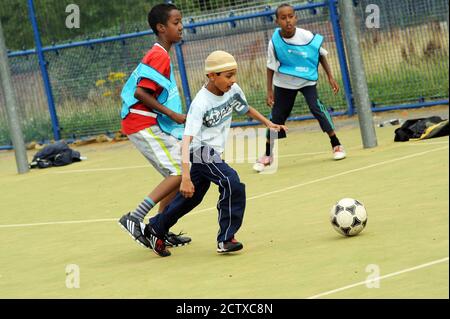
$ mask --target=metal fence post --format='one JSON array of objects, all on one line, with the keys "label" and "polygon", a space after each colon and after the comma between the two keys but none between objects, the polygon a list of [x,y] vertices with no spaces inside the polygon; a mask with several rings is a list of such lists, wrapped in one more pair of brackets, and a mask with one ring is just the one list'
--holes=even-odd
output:
[{"label": "metal fence post", "polygon": [[36,50],[43,79],[48,105],[49,110],[52,123],[53,136],[55,140],[61,140],[59,123],[55,107],[52,90],[48,73],[47,68],[47,63],[44,56],[43,51],[40,35],[36,18],[34,5],[33,0],[28,0],[28,5],[29,15],[33,30],[36,46]]},{"label": "metal fence post", "polygon": [[25,173],[29,171],[26,149],[20,124],[19,117],[17,113],[17,101],[12,84],[9,64],[8,61],[7,51],[1,21],[0,22],[0,91],[3,87],[3,91],[5,98],[6,106],[6,110],[9,126],[10,134],[15,153],[15,156],[18,173],[21,174]]},{"label": "metal fence post", "polygon": [[377,146],[377,139],[371,111],[371,103],[369,97],[367,83],[361,51],[359,45],[359,37],[355,20],[355,15],[352,1],[348,0],[341,0],[340,5],[342,21],[344,29],[345,39],[349,60],[352,80],[354,87],[354,93],[356,105],[358,109],[358,117],[364,148],[371,148]]},{"label": "metal fence post", "polygon": [[185,65],[184,57],[182,49],[183,41],[180,41],[182,42],[176,44],[175,47],[178,64],[180,75],[181,78],[183,91],[186,105],[186,109],[189,110],[189,107],[191,103],[191,98],[188,79],[186,70]]},{"label": "metal fence post", "polygon": [[352,91],[349,73],[346,58],[341,32],[341,28],[339,22],[339,17],[336,6],[336,0],[329,0],[328,5],[330,13],[330,18],[332,25],[334,36],[335,38],[336,48],[338,55],[343,83],[345,95],[348,107],[348,115],[350,116],[354,115],[354,103],[352,95]]}]

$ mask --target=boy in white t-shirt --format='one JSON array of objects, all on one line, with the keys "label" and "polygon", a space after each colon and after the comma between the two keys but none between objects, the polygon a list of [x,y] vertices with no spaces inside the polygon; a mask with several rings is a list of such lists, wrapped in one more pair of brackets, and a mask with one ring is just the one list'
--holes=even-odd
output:
[{"label": "boy in white t-shirt", "polygon": [[[272,108],[271,119],[275,124],[284,124],[292,111],[298,91],[303,94],[311,112],[318,121],[323,131],[328,134],[332,146],[334,160],[344,159],[346,155],[344,149],[336,135],[331,117],[328,111],[318,98],[316,86],[318,78],[318,68],[319,62],[323,66],[334,94],[339,93],[339,87],[332,74],[325,56],[329,53],[321,47],[323,40],[322,36],[297,27],[297,17],[292,6],[283,3],[276,9],[276,23],[281,27],[276,29],[268,46],[267,77],[267,105]],[[268,136],[266,144],[266,153],[255,163],[254,170],[261,171],[273,162],[272,152],[273,146]],[[278,132],[278,138],[286,138],[285,132]]]},{"label": "boy in white t-shirt", "polygon": [[180,187],[180,191],[162,214],[158,214],[151,218],[144,232],[149,241],[154,252],[162,257],[169,256],[170,252],[165,248],[164,234],[183,216],[199,205],[210,186],[211,182],[219,186],[220,198],[217,206],[219,215],[219,230],[217,238],[217,253],[224,253],[237,251],[243,248],[242,244],[234,238],[242,223],[246,202],[245,186],[240,180],[237,172],[221,159],[230,128],[233,110],[240,114],[245,114],[262,123],[268,128],[276,131],[287,130],[286,126],[274,124],[249,105],[243,92],[236,82],[237,64],[233,56],[223,51],[215,51],[207,57],[205,64],[205,73],[208,78],[208,83],[202,87],[191,104],[187,117],[182,146],[182,181]]}]

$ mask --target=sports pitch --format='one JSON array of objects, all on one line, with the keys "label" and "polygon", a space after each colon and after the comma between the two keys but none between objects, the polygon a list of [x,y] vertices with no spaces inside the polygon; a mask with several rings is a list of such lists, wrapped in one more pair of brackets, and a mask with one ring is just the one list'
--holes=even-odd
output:
[{"label": "sports pitch", "polygon": [[[130,142],[73,147],[89,160],[64,167],[32,171],[28,174],[17,176],[12,152],[0,152],[0,186],[2,190],[0,205],[0,298],[312,298],[449,298],[449,192],[449,137],[403,143],[393,143],[394,126],[377,129],[379,147],[363,150],[359,130],[355,128],[342,128],[338,135],[348,150],[348,158],[338,162],[332,161],[327,137],[318,131],[306,132],[291,130],[288,139],[279,143],[279,166],[276,174],[257,174],[251,170],[251,163],[231,164],[239,173],[247,188],[247,206],[243,225],[236,238],[244,243],[244,249],[236,254],[220,255],[216,254],[217,212],[215,207],[218,196],[217,188],[213,185],[200,206],[180,220],[173,230],[186,232],[193,240],[190,245],[171,249],[172,257],[162,258],[136,244],[117,224],[117,219],[137,204],[162,179]],[[329,210],[336,201],[344,197],[353,197],[364,203],[368,213],[367,228],[356,237],[346,238],[334,231],[329,222]],[[72,264],[79,266],[79,288],[67,288],[66,267]],[[366,285],[366,279],[379,279]]]}]

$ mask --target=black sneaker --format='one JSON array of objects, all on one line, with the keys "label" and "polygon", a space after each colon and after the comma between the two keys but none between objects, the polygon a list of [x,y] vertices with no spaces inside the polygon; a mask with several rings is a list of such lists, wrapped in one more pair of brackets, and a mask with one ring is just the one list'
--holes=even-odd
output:
[{"label": "black sneaker", "polygon": [[151,249],[158,255],[162,257],[166,257],[171,255],[170,251],[167,250],[166,247],[164,239],[159,238],[156,233],[149,224],[144,228],[144,233],[149,242],[150,246]]},{"label": "black sneaker", "polygon": [[131,216],[131,213],[126,213],[128,214],[123,215],[118,222],[121,227],[126,231],[127,231],[132,238],[138,243],[142,246],[146,248],[150,248],[150,243],[148,239],[144,236],[144,232],[145,224],[135,217]]},{"label": "black sneaker", "polygon": [[217,248],[217,252],[220,253],[225,253],[237,251],[241,250],[243,248],[243,244],[237,241],[237,240],[233,238],[229,241],[223,242],[219,242]]},{"label": "black sneaker", "polygon": [[182,236],[184,234],[181,232],[178,234],[176,234],[172,232],[168,232],[165,236],[165,245],[168,247],[175,247],[187,245],[190,241],[191,243],[191,239],[190,237]]}]

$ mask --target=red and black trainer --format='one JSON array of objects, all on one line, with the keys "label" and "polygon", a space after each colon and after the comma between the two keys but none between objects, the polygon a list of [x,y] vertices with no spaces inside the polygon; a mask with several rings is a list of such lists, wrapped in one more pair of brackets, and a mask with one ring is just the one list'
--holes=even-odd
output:
[{"label": "red and black trainer", "polygon": [[145,226],[144,234],[147,239],[148,239],[150,248],[159,256],[164,257],[170,256],[171,254],[169,250],[167,250],[164,239],[158,237],[156,233],[150,225]]},{"label": "red and black trainer", "polygon": [[185,235],[181,232],[178,234],[176,234],[172,232],[168,232],[165,236],[165,241],[166,247],[177,247],[186,245],[191,242],[191,238],[186,236],[182,236]]},{"label": "red and black trainer", "polygon": [[218,242],[217,248],[217,252],[220,253],[225,253],[238,251],[242,249],[243,248],[243,244],[239,242],[234,238],[231,239],[231,240],[223,242]]}]

